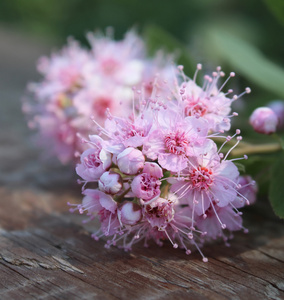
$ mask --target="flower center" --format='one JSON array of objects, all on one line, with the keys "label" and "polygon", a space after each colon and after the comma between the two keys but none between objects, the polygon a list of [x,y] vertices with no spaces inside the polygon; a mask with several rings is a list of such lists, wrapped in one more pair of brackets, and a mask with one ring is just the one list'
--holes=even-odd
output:
[{"label": "flower center", "polygon": [[146,210],[147,218],[154,228],[154,226],[156,226],[160,227],[171,221],[174,213],[172,209],[172,205],[167,201],[165,201],[161,203],[157,203],[159,204],[155,206],[148,205],[146,206]]},{"label": "flower center", "polygon": [[212,171],[209,169],[208,168],[199,166],[196,170],[195,168],[190,175],[191,181],[193,188],[196,188],[200,190],[208,189],[213,182],[212,177]]},{"label": "flower center", "polygon": [[188,116],[192,116],[201,117],[205,115],[207,111],[207,106],[200,102],[193,100],[189,100],[186,105],[185,110],[185,114]]},{"label": "flower center", "polygon": [[186,153],[186,149],[189,143],[190,142],[186,139],[185,134],[184,132],[176,131],[178,132],[173,132],[166,135],[164,140],[166,147],[170,153],[180,155]]},{"label": "flower center", "polygon": [[97,168],[101,165],[101,161],[99,157],[99,153],[97,153],[99,152],[90,154],[86,157],[85,158],[85,165],[89,168]]},{"label": "flower center", "polygon": [[161,182],[156,178],[146,173],[142,174],[141,175],[141,189],[146,192],[147,192],[148,197],[153,197],[159,193],[160,192],[159,188],[161,184]]},{"label": "flower center", "polygon": [[127,139],[128,139],[135,136],[142,137],[146,136],[145,135],[145,133],[144,129],[133,126],[135,125],[132,125],[128,126],[126,128],[122,128],[122,131],[126,133],[125,134],[124,138]]}]

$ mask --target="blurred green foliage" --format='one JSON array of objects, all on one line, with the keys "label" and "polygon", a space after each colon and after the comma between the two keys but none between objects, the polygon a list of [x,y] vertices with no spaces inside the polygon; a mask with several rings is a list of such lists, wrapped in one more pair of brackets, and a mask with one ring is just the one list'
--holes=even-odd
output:
[{"label": "blurred green foliage", "polygon": [[[240,128],[246,141],[261,142],[271,142],[271,138],[257,134],[248,125],[248,118],[254,108],[265,105],[270,101],[276,99],[284,99],[284,59],[283,50],[284,0],[252,0],[248,1],[232,0],[165,0],[161,1],[143,0],[13,0],[2,0],[0,4],[0,26],[9,26],[21,31],[51,39],[58,46],[65,44],[67,37],[71,35],[86,44],[85,36],[86,32],[113,26],[116,38],[121,38],[128,29],[134,27],[147,39],[150,53],[161,48],[179,54],[179,62],[185,66],[185,73],[189,76],[193,75],[196,63],[202,62],[206,69],[211,71],[219,64],[225,72],[236,71],[237,75],[227,86],[241,92],[247,86],[252,87],[252,94],[237,101],[236,110],[240,113],[240,117],[235,120],[234,126]],[[266,193],[271,179],[270,198],[275,212],[280,216],[284,216],[283,197],[284,193],[283,176],[283,154],[254,155],[244,163],[246,171],[254,176],[260,185],[260,194]]]},{"label": "blurred green foliage", "polygon": [[280,218],[284,219],[284,190],[283,186],[284,170],[284,153],[282,150],[282,155],[280,155],[278,159],[274,162],[272,169],[272,181],[271,179],[270,185],[269,196],[272,207],[274,211]]},{"label": "blurred green foliage", "polygon": [[[203,25],[212,27],[220,24],[233,31],[240,31],[245,25],[245,30],[242,30],[242,34],[247,34],[247,38],[257,40],[264,53],[273,55],[276,61],[282,57],[282,49],[274,46],[279,45],[278,40],[283,39],[281,24],[274,18],[273,11],[277,12],[277,16],[283,17],[283,0],[268,0],[264,2],[260,0],[241,1],[237,0],[189,0],[179,0],[175,1],[169,0],[158,1],[148,0],[59,0],[2,0],[0,4],[0,22],[5,23],[36,34],[46,35],[58,38],[63,43],[68,35],[72,35],[83,41],[86,31],[113,26],[119,39],[129,27],[136,26],[141,29],[147,24],[153,24],[161,27],[183,42],[192,42]],[[256,36],[251,37],[248,33]],[[266,3],[271,9],[267,8]]]}]

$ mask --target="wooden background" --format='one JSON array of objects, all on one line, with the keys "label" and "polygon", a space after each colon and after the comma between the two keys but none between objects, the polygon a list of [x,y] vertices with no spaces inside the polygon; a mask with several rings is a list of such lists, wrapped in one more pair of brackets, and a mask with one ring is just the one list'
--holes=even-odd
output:
[{"label": "wooden background", "polygon": [[276,219],[266,201],[259,201],[255,207],[245,210],[244,223],[250,230],[250,234],[237,233],[229,248],[220,243],[208,246],[202,250],[209,259],[209,263],[203,263],[198,252],[187,257],[182,250],[174,249],[169,245],[159,248],[154,245],[149,248],[144,248],[140,245],[136,246],[131,254],[115,248],[105,249],[103,241],[96,242],[90,238],[90,228],[81,226],[81,216],[68,214],[67,200],[76,204],[81,200],[80,187],[76,185],[73,168],[62,167],[58,164],[40,161],[40,153],[31,142],[30,135],[21,112],[20,100],[24,93],[26,83],[37,78],[35,71],[35,61],[42,53],[49,53],[51,47],[45,42],[0,28],[0,96],[1,100],[0,121],[0,299],[185,299],[284,299],[284,223]]}]

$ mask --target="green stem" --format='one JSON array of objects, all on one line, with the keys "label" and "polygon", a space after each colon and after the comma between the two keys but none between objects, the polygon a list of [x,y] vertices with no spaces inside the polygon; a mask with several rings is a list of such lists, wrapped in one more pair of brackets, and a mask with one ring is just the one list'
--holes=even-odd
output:
[{"label": "green stem", "polygon": [[117,199],[114,200],[119,203],[121,203],[124,199],[124,197],[129,191],[130,193],[131,187],[130,187],[122,193]]},{"label": "green stem", "polygon": [[244,155],[261,153],[265,153],[276,152],[282,150],[282,147],[280,143],[272,143],[270,144],[260,144],[256,145],[250,144],[251,145],[246,145],[240,148],[233,149],[231,153],[233,156],[237,156],[239,157]]}]

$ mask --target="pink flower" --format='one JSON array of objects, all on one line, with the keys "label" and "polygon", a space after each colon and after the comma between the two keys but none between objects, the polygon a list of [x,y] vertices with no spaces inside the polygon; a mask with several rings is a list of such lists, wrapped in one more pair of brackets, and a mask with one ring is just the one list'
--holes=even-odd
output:
[{"label": "pink flower", "polygon": [[130,147],[128,148],[127,148],[123,151],[117,156],[117,164],[121,172],[128,175],[134,175],[138,173],[143,169],[145,161],[145,158],[141,151],[137,149]]},{"label": "pink flower", "polygon": [[150,133],[144,144],[143,153],[150,159],[154,160],[158,159],[159,164],[166,169],[173,172],[179,172],[187,167],[188,163],[188,157],[194,155],[194,146],[204,143],[208,132],[208,125],[206,121],[202,119],[198,119],[194,117],[187,117],[183,119],[180,114],[166,109],[166,112],[159,115],[158,123],[156,125],[156,129]]},{"label": "pink flower", "polygon": [[189,205],[197,215],[203,215],[206,217],[205,211],[215,202],[219,207],[225,207],[236,198],[237,194],[236,188],[237,186],[239,173],[236,166],[231,162],[227,160],[220,160],[215,143],[209,140],[207,146],[209,149],[207,153],[199,153],[196,150],[196,156],[188,168],[184,170],[180,175],[182,177],[175,179],[168,179],[172,184],[171,191],[176,193],[179,197],[182,203]]},{"label": "pink flower", "polygon": [[160,194],[160,189],[161,181],[158,180],[162,177],[163,177],[163,173],[162,170],[156,163],[146,162],[143,169],[142,174],[139,175],[134,178],[131,184],[131,188],[134,195],[139,198],[143,199],[145,202],[155,198],[159,196]]},{"label": "pink flower", "polygon": [[146,220],[150,223],[152,227],[156,227],[160,230],[164,230],[173,219],[174,217],[174,212],[173,203],[170,201],[163,198],[159,198],[154,201],[150,203],[145,205],[143,209],[143,214]]},{"label": "pink flower", "polygon": [[91,189],[87,189],[82,192],[85,196],[83,199],[82,203],[82,207],[83,209],[88,211],[88,213],[95,214],[101,212],[102,210],[106,210],[113,214],[115,214],[117,208],[117,204],[112,198],[112,197],[100,191]]},{"label": "pink flower", "polygon": [[106,172],[104,172],[101,176],[98,182],[99,186],[99,189],[107,194],[114,194],[112,195],[118,194],[121,190],[123,186],[122,178],[121,177],[118,173],[110,171]]},{"label": "pink flower", "polygon": [[202,117],[208,121],[210,130],[217,131],[230,129],[230,121],[227,117],[231,110],[231,106],[232,100],[228,98],[223,93],[215,91],[215,85],[205,90],[201,89],[194,81],[190,81],[182,86],[182,90],[186,90],[182,96],[182,100],[184,105],[185,113],[187,116],[191,116]]},{"label": "pink flower", "polygon": [[124,40],[120,41],[114,41],[110,36],[94,35],[90,33],[88,35],[88,39],[91,45],[93,54],[96,62],[96,72],[98,72],[120,84],[131,86],[140,82],[142,78],[143,65],[142,60],[145,56],[145,47],[143,42],[134,31],[129,31],[125,36]]},{"label": "pink flower", "polygon": [[68,44],[65,48],[58,53],[54,53],[50,58],[46,57],[41,58],[38,63],[38,70],[45,76],[45,80],[44,84],[40,84],[36,90],[39,96],[47,99],[56,93],[70,91],[74,90],[81,86],[84,79],[84,69],[90,61],[90,56],[88,52],[80,47],[79,43],[73,40],[69,39]]},{"label": "pink flower", "polygon": [[[235,231],[243,229],[241,215],[236,212],[233,209],[230,205],[224,207],[220,207],[216,204],[212,204],[215,206],[209,206],[205,213],[207,217],[205,219],[201,216],[197,216],[196,220],[196,227],[207,235],[205,236],[209,238],[215,239],[219,237],[223,237],[226,242],[227,238],[224,234],[223,231],[225,228],[230,231]],[[221,224],[219,223],[226,224],[226,228],[219,225]]]},{"label": "pink flower", "polygon": [[[116,233],[120,226],[117,216],[117,203],[113,200],[111,196],[107,195],[100,191],[91,189],[87,189],[82,192],[85,196],[83,199],[82,204],[79,208],[79,212],[82,213],[86,210],[88,211],[87,215],[92,219],[96,216],[100,216],[99,217],[101,223],[101,227],[100,231],[102,231],[105,236],[112,235]],[[91,235],[96,239],[100,238],[95,234]]]},{"label": "pink flower", "polygon": [[82,163],[77,165],[76,170],[77,174],[85,180],[88,181],[97,181],[106,170],[110,167],[112,162],[111,159],[111,154],[107,152],[103,149],[103,140],[98,136],[92,135],[94,136],[90,136],[91,144],[94,148],[90,148],[83,152],[80,159]]},{"label": "pink flower", "polygon": [[235,72],[231,72],[229,76],[219,88],[218,83],[219,79],[225,75],[221,70],[221,67],[217,67],[216,71],[212,73],[212,76],[205,75],[204,78],[203,88],[199,87],[195,82],[198,71],[203,67],[199,63],[193,79],[186,80],[186,76],[182,73],[184,80],[180,87],[178,96],[177,97],[182,104],[186,116],[194,116],[203,118],[207,120],[209,125],[209,130],[215,132],[229,130],[231,126],[230,121],[231,117],[238,114],[234,113],[230,116],[232,102],[236,100],[245,94],[250,93],[250,89],[248,87],[244,92],[239,95],[235,95],[232,99],[226,96],[234,91],[229,89],[227,93],[221,92],[230,78],[235,76]]},{"label": "pink flower", "polygon": [[143,146],[144,143],[153,126],[153,120],[154,114],[153,109],[149,108],[149,103],[143,101],[138,108],[139,108],[137,115],[136,116],[135,111],[131,116],[123,118],[114,116],[110,113],[106,119],[105,124],[104,131],[109,138],[109,142],[107,148],[108,151],[114,154],[118,154],[128,147],[132,147],[135,148]]},{"label": "pink flower", "polygon": [[107,116],[107,110],[111,112],[116,112],[118,116],[131,113],[131,107],[132,93],[130,88],[127,89],[107,81],[105,82],[102,80],[97,80],[99,81],[95,84],[91,81],[86,87],[75,94],[73,99],[74,105],[80,115],[85,116],[86,119],[92,117],[102,126]]},{"label": "pink flower", "polygon": [[264,134],[270,134],[275,132],[278,124],[278,118],[271,108],[265,107],[260,107],[256,109],[255,109],[250,117],[250,123],[256,132]]}]

